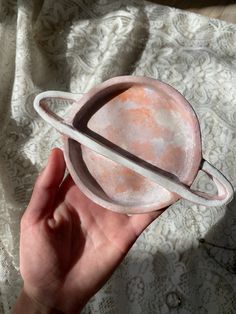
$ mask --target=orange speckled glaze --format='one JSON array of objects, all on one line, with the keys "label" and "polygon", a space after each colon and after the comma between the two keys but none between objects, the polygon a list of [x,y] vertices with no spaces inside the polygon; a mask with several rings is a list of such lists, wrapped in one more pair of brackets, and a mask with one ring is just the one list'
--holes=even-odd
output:
[{"label": "orange speckled glaze", "polygon": [[[234,191],[229,181],[213,166],[202,158],[200,129],[197,117],[192,107],[179,92],[167,84],[151,78],[130,76],[122,76],[110,79],[96,86],[80,98],[80,94],[75,94],[57,91],[45,91],[36,96],[34,102],[34,107],[41,117],[63,134],[64,146],[64,156],[68,170],[75,183],[86,196],[99,205],[116,212],[129,214],[142,213],[163,209],[173,203],[181,197],[194,203],[206,206],[223,206],[232,200]],[[199,169],[206,173],[216,185],[218,194],[214,195],[191,189],[191,185],[197,174]],[[69,113],[64,120],[49,108],[47,101],[52,98],[73,102]]]},{"label": "orange speckled glaze", "polygon": [[[92,98],[96,100],[100,91],[109,91],[109,87],[114,91],[116,86],[122,86],[122,91],[112,98],[105,104],[89,119],[88,126],[94,132],[127,151],[152,164],[178,177],[181,182],[187,185],[191,185],[197,173],[201,158],[201,148],[199,126],[195,113],[183,96],[167,84],[148,78],[128,77],[114,78],[95,87],[78,102],[74,104],[68,120],[76,127],[75,116],[82,106],[86,106],[86,102]],[[161,209],[175,202],[179,197],[156,183],[137,173],[105,157],[78,143],[69,140],[65,136],[65,146],[66,152],[70,152],[70,162],[67,163],[74,179],[84,193],[97,203],[114,211],[135,214]],[[92,179],[90,179],[82,164],[75,161],[79,158],[79,147],[81,147],[83,161]]]},{"label": "orange speckled glaze", "polygon": [[[191,161],[194,139],[192,135],[191,114],[187,112],[183,113],[174,99],[159,89],[156,90],[146,86],[138,85],[134,85],[111,100],[92,116],[88,124],[90,129],[117,145],[146,161],[177,176],[182,182],[187,184],[193,179],[188,174]],[[90,172],[109,197],[114,199],[120,203],[124,202],[126,204],[133,203],[134,198],[138,202],[145,203],[144,194],[146,198],[146,191],[153,195],[152,200],[160,192],[160,188],[165,190],[156,184],[150,184],[149,180],[139,175],[133,171],[115,163],[88,149],[83,146],[83,158]],[[166,198],[173,199],[173,193],[166,191]],[[150,202],[150,197],[146,202]]]}]

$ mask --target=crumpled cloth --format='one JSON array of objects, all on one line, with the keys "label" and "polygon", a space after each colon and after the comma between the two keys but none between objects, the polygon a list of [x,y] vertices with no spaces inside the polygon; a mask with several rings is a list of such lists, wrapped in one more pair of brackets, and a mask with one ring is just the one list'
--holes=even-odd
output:
[{"label": "crumpled cloth", "polygon": [[[140,75],[159,79],[171,85],[181,92],[193,106],[199,119],[201,128],[203,157],[216,166],[236,187],[236,25],[163,6],[140,1],[106,0],[95,1],[85,0],[40,0],[2,0],[0,11],[0,71],[1,75],[0,94],[1,137],[0,158],[0,313],[9,313],[22,284],[19,272],[19,221],[29,200],[35,178],[44,164],[51,148],[61,144],[59,134],[42,120],[35,112],[32,105],[35,95],[46,90],[58,90],[84,93],[97,83],[118,75]],[[104,314],[157,313],[205,314],[236,313],[236,252],[228,248],[236,248],[236,199],[225,207],[207,208],[182,200],[173,205],[143,233],[107,284],[88,303],[83,312]],[[214,184],[201,174],[194,186],[209,193],[214,192]],[[205,238],[208,243],[200,243],[199,238]]]}]

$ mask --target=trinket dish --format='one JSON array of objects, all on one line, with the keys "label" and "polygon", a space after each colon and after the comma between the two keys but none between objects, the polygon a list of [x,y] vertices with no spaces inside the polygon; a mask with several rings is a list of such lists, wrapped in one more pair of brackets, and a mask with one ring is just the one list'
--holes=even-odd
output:
[{"label": "trinket dish", "polygon": [[[35,98],[34,107],[41,117],[63,134],[64,146],[64,155],[68,169],[74,181],[78,186],[91,200],[100,205],[116,212],[131,214],[148,212],[164,208],[182,198],[206,206],[220,206],[230,201],[233,195],[233,190],[231,185],[225,177],[215,168],[202,158],[200,129],[197,117],[192,107],[180,93],[168,84],[146,77],[122,76],[110,79],[96,86],[81,97],[81,95],[54,91],[43,92]],[[191,189],[192,184],[200,169],[211,177],[217,187],[218,195],[212,195]],[[52,112],[48,105],[48,100],[54,98],[69,99],[73,102],[67,117],[62,118]]]}]

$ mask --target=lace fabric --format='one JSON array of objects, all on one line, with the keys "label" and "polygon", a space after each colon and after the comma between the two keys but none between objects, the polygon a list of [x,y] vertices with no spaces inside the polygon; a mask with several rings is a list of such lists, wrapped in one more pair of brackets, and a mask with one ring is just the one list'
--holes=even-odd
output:
[{"label": "lace fabric", "polygon": [[[52,147],[61,144],[58,133],[48,125],[35,113],[32,103],[36,94],[49,89],[84,93],[96,84],[111,77],[128,74],[153,77],[171,85],[181,92],[192,105],[199,119],[201,128],[203,157],[216,166],[236,187],[236,26],[225,22],[147,2],[114,0],[110,1],[70,0],[51,1],[2,0],[0,15],[1,68],[0,107],[1,118],[0,175],[0,313],[9,313],[22,284],[19,272],[19,221],[29,200],[35,179]],[[141,235],[123,262],[103,288],[88,303],[83,312],[104,314],[157,313],[205,314],[236,313],[236,277],[232,270],[235,265],[236,252],[225,248],[236,248],[236,199],[228,207],[210,208],[198,206],[182,200],[172,206]],[[210,193],[214,191],[214,185],[204,176],[200,176],[194,186]],[[210,246],[198,241],[203,238],[224,248]]]}]

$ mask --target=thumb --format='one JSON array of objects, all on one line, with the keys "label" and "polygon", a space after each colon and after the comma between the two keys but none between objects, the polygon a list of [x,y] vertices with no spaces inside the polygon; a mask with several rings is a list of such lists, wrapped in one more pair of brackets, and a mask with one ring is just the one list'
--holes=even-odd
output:
[{"label": "thumb", "polygon": [[30,202],[24,214],[24,219],[31,223],[35,223],[44,217],[49,214],[52,209],[55,199],[56,194],[61,183],[63,179],[65,171],[65,163],[63,153],[59,148],[54,148],[51,153],[48,159],[48,162],[46,167],[36,181],[31,198]]}]

